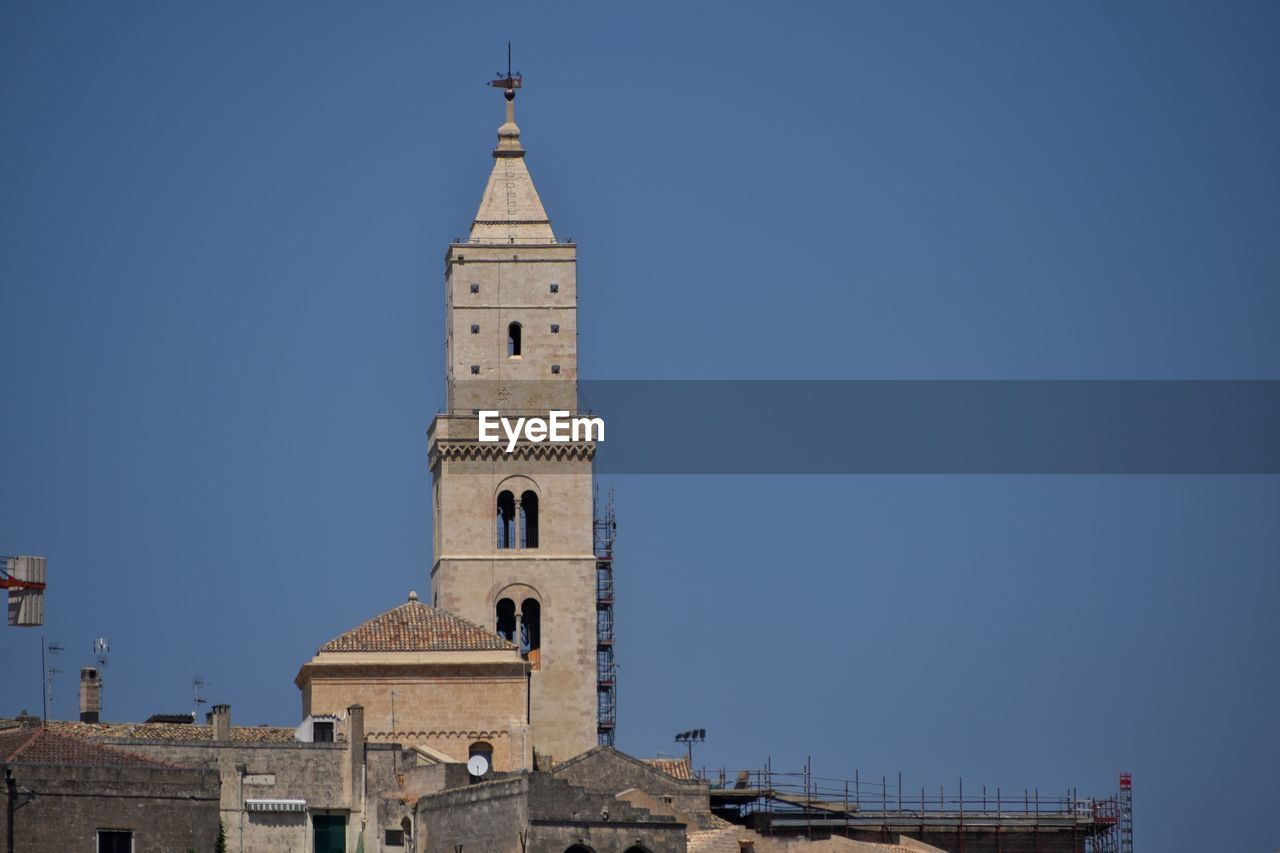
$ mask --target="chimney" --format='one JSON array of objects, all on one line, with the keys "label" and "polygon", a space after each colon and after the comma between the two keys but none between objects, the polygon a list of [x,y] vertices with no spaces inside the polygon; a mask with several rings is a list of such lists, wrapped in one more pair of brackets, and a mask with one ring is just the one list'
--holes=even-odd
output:
[{"label": "chimney", "polygon": [[80,721],[86,723],[98,723],[100,719],[101,701],[101,679],[98,670],[94,667],[82,667],[80,675]]},{"label": "chimney", "polygon": [[364,707],[359,704],[353,704],[347,708],[349,725],[348,738],[348,753],[351,765],[350,770],[350,800],[354,809],[361,800],[364,765],[364,741],[365,737],[364,714]]},{"label": "chimney", "polygon": [[219,704],[212,707],[211,715],[213,728],[213,740],[218,741],[229,741],[231,737],[231,727],[230,706],[226,704]]}]

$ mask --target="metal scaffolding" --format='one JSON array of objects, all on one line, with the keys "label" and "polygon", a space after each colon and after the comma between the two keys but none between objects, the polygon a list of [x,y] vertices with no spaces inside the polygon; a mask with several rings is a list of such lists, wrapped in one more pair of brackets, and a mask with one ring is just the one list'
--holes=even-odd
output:
[{"label": "metal scaffolding", "polygon": [[1016,853],[1068,849],[1091,853],[1132,853],[1131,786],[1129,774],[1121,774],[1119,794],[1100,799],[1079,797],[1073,789],[1053,797],[1031,789],[1018,794],[1000,789],[966,787],[962,779],[957,789],[905,789],[900,774],[896,781],[887,777],[840,779],[815,776],[808,761],[801,772],[774,771],[770,760],[762,770],[698,770],[694,775],[708,783],[713,813],[734,823],[744,824],[764,834],[821,838],[835,835],[863,841],[888,842],[905,835],[949,851],[977,849]]},{"label": "metal scaffolding", "polygon": [[596,495],[594,514],[594,552],[596,560],[597,656],[598,744],[613,747],[615,740],[617,702],[616,681],[616,666],[614,656],[614,588],[613,564],[616,528],[613,493],[610,489],[602,514]]}]

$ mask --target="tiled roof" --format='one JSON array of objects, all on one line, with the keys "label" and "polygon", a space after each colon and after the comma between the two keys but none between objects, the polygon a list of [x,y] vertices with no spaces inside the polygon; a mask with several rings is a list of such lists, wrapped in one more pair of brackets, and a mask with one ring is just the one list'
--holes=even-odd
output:
[{"label": "tiled roof", "polygon": [[516,647],[498,635],[446,611],[411,600],[368,621],[323,645],[319,652],[428,651],[462,651],[511,650]]},{"label": "tiled roof", "polygon": [[171,767],[171,765],[126,751],[109,747],[43,727],[24,727],[0,733],[0,763],[38,765],[47,765]]},{"label": "tiled roof", "polygon": [[655,758],[639,759],[644,763],[657,769],[677,779],[690,780],[694,779],[687,757],[679,758],[667,758]]},{"label": "tiled roof", "polygon": [[[51,721],[47,724],[51,729],[77,736],[96,739],[106,738],[142,740],[173,740],[192,741],[213,740],[213,729],[211,725],[201,725],[166,723],[86,723],[67,721]],[[258,726],[254,727],[232,726],[230,739],[234,742],[290,742],[295,740],[295,729],[290,727]]]}]

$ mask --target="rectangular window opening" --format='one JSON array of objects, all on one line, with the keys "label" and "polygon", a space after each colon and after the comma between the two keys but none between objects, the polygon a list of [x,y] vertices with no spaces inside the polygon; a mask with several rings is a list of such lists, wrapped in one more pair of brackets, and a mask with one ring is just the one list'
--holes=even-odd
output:
[{"label": "rectangular window opening", "polygon": [[133,832],[129,830],[98,830],[97,836],[97,853],[132,853]]}]

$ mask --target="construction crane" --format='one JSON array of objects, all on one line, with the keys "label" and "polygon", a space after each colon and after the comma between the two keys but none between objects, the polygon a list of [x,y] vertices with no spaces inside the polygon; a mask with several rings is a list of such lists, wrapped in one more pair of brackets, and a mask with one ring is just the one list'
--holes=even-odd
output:
[{"label": "construction crane", "polygon": [[46,558],[33,556],[0,557],[0,588],[8,592],[8,625],[26,627],[41,626],[44,621],[44,594],[46,587]]}]

